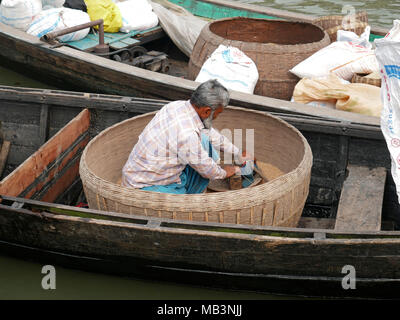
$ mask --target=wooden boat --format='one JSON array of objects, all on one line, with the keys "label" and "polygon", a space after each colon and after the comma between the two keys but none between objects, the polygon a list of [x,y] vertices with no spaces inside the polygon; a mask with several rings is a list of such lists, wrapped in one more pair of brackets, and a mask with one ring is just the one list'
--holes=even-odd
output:
[{"label": "wooden boat", "polygon": [[[28,73],[32,76],[39,76],[42,81],[46,80],[57,87],[91,92],[173,100],[188,98],[197,85],[196,82],[182,78],[185,74],[185,68],[188,58],[181,53],[165,35],[160,27],[154,28],[147,33],[134,36],[135,41],[151,50],[160,50],[160,47],[171,47],[168,53],[171,66],[175,64],[177,68],[170,68],[170,73],[180,77],[139,68],[109,59],[94,55],[88,48],[83,51],[67,46],[61,46],[44,42],[35,37],[0,23],[0,58],[8,65],[13,65]],[[231,104],[236,106],[274,112],[311,115],[368,124],[378,124],[380,120],[373,117],[342,111],[325,108],[317,108],[310,106],[267,97],[233,91],[231,97]],[[266,7],[221,0],[185,1],[173,0],[173,2],[183,6],[191,12],[209,19],[216,19],[233,16],[243,16],[259,18],[280,18],[290,20],[312,21],[315,17],[273,9]],[[384,35],[387,31],[377,28],[373,28],[374,36]]]},{"label": "wooden boat", "polygon": [[[300,130],[311,146],[314,160],[309,196],[298,227],[291,228],[184,221],[101,211],[77,207],[82,200],[82,187],[78,173],[80,155],[90,139],[104,128],[137,114],[159,109],[166,101],[106,95],[23,88],[0,87],[0,113],[3,140],[11,143],[6,161],[3,179],[0,183],[0,246],[1,252],[75,268],[211,286],[279,293],[318,296],[343,296],[382,298],[399,296],[400,274],[400,231],[396,231],[395,225],[400,211],[390,171],[390,159],[385,142],[378,126],[297,115],[276,114]],[[347,266],[355,267],[355,289],[342,289],[348,275]]]}]

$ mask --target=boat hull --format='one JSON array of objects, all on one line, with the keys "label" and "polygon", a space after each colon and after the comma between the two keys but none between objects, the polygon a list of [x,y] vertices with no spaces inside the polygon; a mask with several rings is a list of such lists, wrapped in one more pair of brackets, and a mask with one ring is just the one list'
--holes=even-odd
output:
[{"label": "boat hull", "polygon": [[[245,225],[223,225],[211,222],[194,222],[77,208],[75,200],[81,189],[79,177],[75,166],[87,137],[91,138],[104,129],[136,114],[158,110],[165,102],[144,99],[24,88],[0,87],[0,115],[5,140],[12,142],[5,173],[10,173],[0,183],[0,189],[8,185],[18,189],[13,197],[4,195],[10,190],[0,191],[0,249],[23,258],[29,257],[47,264],[59,264],[74,268],[159,279],[277,293],[345,297],[398,297],[398,282],[400,278],[400,231],[377,231],[341,232],[334,229],[335,211],[348,164],[390,168],[390,158],[379,126],[364,125],[299,116],[280,115],[302,132],[312,148],[314,160],[308,204],[328,208],[328,216],[313,219],[319,222],[312,227],[289,228]],[[398,215],[397,198],[393,182],[388,177],[382,212],[382,218]],[[343,289],[342,282],[347,275],[343,268],[350,265],[356,269],[356,290]],[[68,172],[74,172],[74,183],[69,186],[64,179]],[[34,175],[25,175],[27,166],[36,170]],[[54,147],[56,139],[64,144],[61,150]],[[28,156],[39,148],[42,157]],[[22,198],[30,192],[37,200]]]},{"label": "boat hull", "polygon": [[[223,233],[175,228],[155,227],[153,223],[139,225],[70,217],[52,216],[44,212],[41,216],[14,212],[1,206],[0,251],[18,257],[29,258],[38,262],[58,264],[67,267],[99,272],[148,278],[155,280],[177,281],[209,287],[217,287],[294,295],[345,297],[398,298],[400,280],[398,272],[400,261],[399,251],[400,245],[399,240],[328,240],[275,238],[266,236],[254,236],[231,233]],[[344,289],[342,285],[347,273],[342,271],[343,267],[349,265],[354,266],[356,271],[355,289]]]}]

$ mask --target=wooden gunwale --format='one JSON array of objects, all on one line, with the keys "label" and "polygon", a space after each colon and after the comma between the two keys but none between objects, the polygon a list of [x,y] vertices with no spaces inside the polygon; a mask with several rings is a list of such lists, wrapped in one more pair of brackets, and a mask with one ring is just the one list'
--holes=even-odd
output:
[{"label": "wooden gunwale", "polygon": [[[265,226],[257,226],[230,224],[222,224],[211,222],[191,221],[135,215],[82,208],[16,197],[7,196],[1,195],[0,209],[11,210],[15,212],[32,214],[49,219],[75,219],[89,223],[121,223],[123,227],[151,229],[157,228],[172,232],[173,230],[185,233],[207,234],[211,234],[223,236],[229,234],[229,237],[236,237],[252,239],[256,236],[261,236],[284,241],[291,241],[296,240],[300,241],[313,242],[317,239],[322,241],[349,244],[349,241],[356,244],[360,241],[364,243],[372,243],[378,241],[391,239],[396,241],[396,243],[400,243],[400,231],[369,231],[359,232],[339,231],[332,229],[296,228]],[[11,204],[15,202],[22,203],[23,207],[18,209],[12,208]],[[321,234],[325,235],[325,239],[321,239]]]},{"label": "wooden gunwale", "polygon": [[[128,97],[124,97],[115,95],[95,94],[56,90],[28,88],[22,88],[0,85],[0,99],[13,102],[23,101],[31,103],[35,103],[51,105],[65,105],[65,99],[68,98],[68,107],[82,109],[83,106],[90,109],[129,112],[140,114],[159,110],[163,106],[169,101],[163,100],[156,101],[152,99]],[[295,114],[288,115],[280,112],[268,112],[271,114],[279,116],[283,119],[300,126],[300,128],[312,131],[321,132],[321,128],[326,133],[340,134],[350,136],[362,137],[381,140],[384,139],[380,129],[380,123],[365,123],[354,121],[331,119],[327,121],[324,117],[320,117],[315,115],[300,115],[298,122]]]},{"label": "wooden gunwale", "polygon": [[[200,227],[209,223],[187,223],[183,221],[173,225],[162,226],[168,219],[147,218],[147,224],[141,224],[52,214],[46,211],[39,212],[0,204],[0,221],[5,226],[0,232],[1,242],[12,242],[14,246],[21,245],[60,254],[66,254],[94,259],[104,259],[129,266],[131,261],[163,269],[174,268],[179,271],[196,273],[225,274],[250,278],[275,278],[298,279],[318,281],[318,286],[328,280],[339,286],[343,277],[341,272],[344,265],[354,265],[357,271],[357,283],[359,291],[349,292],[340,291],[342,295],[363,295],[359,288],[364,285],[391,284],[400,282],[397,265],[400,261],[398,232],[383,232],[381,238],[361,238],[358,234],[356,239],[346,238],[346,234],[338,234],[339,239],[322,237],[320,229],[307,229],[303,231],[304,238],[286,237],[254,233],[246,234],[239,232],[218,232],[214,230],[204,230]],[[285,232],[290,235],[291,230],[278,229],[273,232]],[[313,294],[325,294],[320,287]],[[379,292],[372,296],[388,294],[387,292]],[[183,227],[196,225],[194,229]]]}]

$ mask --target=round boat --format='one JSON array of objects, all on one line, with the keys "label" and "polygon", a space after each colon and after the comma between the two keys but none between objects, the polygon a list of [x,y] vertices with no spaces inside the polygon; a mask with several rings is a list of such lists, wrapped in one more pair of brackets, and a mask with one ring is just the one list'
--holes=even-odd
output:
[{"label": "round boat", "polygon": [[299,220],[308,194],[312,162],[312,155],[310,147],[306,140],[297,129],[280,119],[263,112],[239,108],[228,107],[213,123],[214,127],[225,132],[232,132],[234,137],[240,131],[245,142],[254,134],[255,159],[278,167],[284,174],[274,179],[256,186],[243,189],[211,193],[178,195],[146,191],[122,186],[118,183],[121,177],[123,167],[140,134],[153,117],[155,112],[131,118],[108,128],[95,137],[86,147],[81,158],[80,173],[89,207],[95,209],[167,218],[225,223],[295,227]]},{"label": "round boat", "polygon": [[223,19],[208,23],[202,30],[194,46],[189,63],[189,78],[195,80],[203,64],[220,44],[236,47],[253,60],[257,67],[259,76],[254,92],[256,94],[281,99],[290,100],[295,86],[300,79],[289,72],[289,70],[322,48],[330,44],[329,35],[320,27],[310,23],[237,17]]}]

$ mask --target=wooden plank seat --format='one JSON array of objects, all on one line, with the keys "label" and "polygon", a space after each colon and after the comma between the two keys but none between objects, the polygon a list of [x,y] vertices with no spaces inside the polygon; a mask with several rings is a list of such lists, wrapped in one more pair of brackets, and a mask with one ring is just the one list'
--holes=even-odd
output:
[{"label": "wooden plank seat", "polygon": [[[110,45],[110,49],[117,50],[129,47],[135,45],[141,45],[149,41],[154,40],[160,38],[164,35],[164,30],[159,26],[140,31],[134,30],[128,33],[116,32],[118,33],[104,33],[104,43]],[[92,51],[95,46],[99,44],[99,37],[97,33],[89,33],[85,38],[77,41],[69,41],[64,43],[69,46],[77,49],[83,51]]]},{"label": "wooden plank seat", "polygon": [[379,231],[381,228],[381,215],[386,175],[387,173],[385,168],[379,167],[371,169],[367,167],[349,165],[347,168],[349,173],[344,183],[341,194],[338,209],[335,226],[335,230],[342,231]]}]

